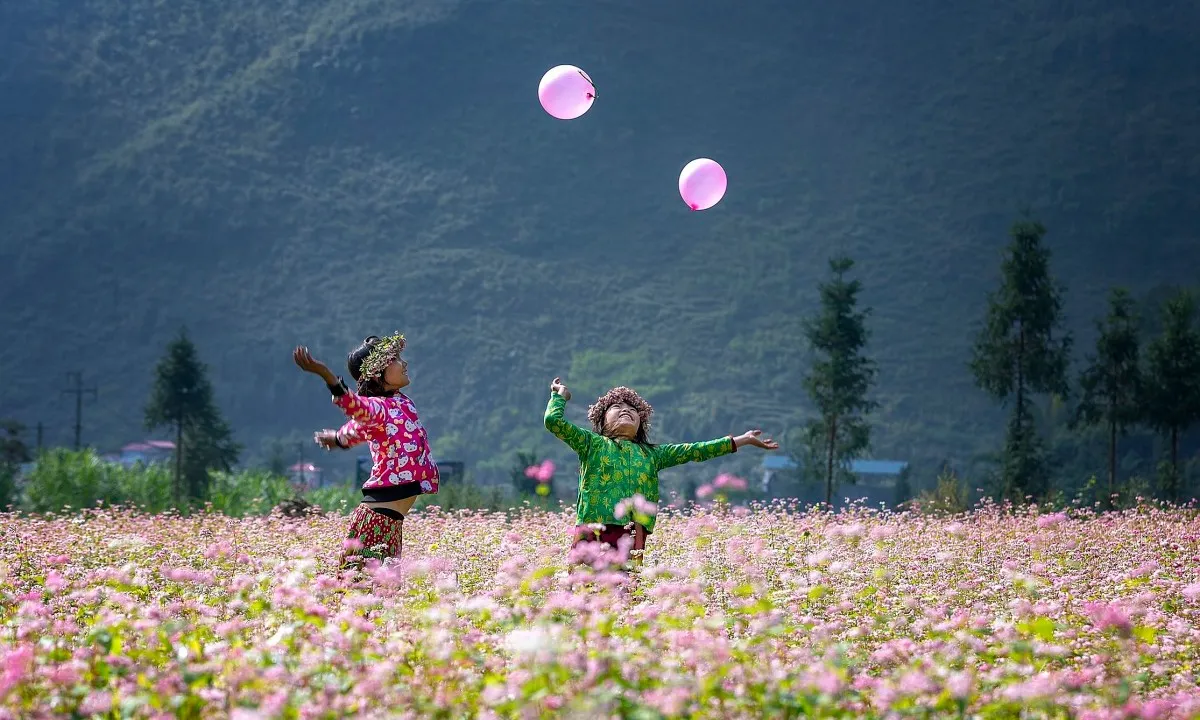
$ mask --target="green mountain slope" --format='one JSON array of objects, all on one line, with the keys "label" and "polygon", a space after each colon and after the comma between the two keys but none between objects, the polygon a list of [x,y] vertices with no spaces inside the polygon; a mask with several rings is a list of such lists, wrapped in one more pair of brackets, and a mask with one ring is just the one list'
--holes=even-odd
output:
[{"label": "green mountain slope", "polygon": [[[336,364],[363,335],[401,329],[409,334],[415,398],[442,455],[495,466],[519,446],[553,447],[540,423],[549,379],[560,373],[576,388],[580,407],[609,381],[653,388],[660,438],[701,437],[757,425],[782,434],[808,411],[799,383],[805,356],[798,317],[812,309],[828,256],[843,250],[855,258],[874,312],[872,350],[880,365],[876,455],[924,461],[973,453],[999,436],[998,412],[973,386],[964,365],[1011,219],[1028,206],[1049,226],[1055,270],[1068,287],[1068,310],[1084,344],[1110,284],[1194,283],[1199,265],[1200,72],[1188,43],[1200,30],[1198,5],[1165,0],[1148,9],[1115,0],[949,7],[942,3],[694,3],[344,0],[340,2],[31,0],[0,7],[0,43],[15,50],[0,68],[0,168],[1,413],[62,427],[72,419],[58,379],[78,368],[101,387],[85,431],[99,445],[137,436],[152,367],[167,340],[186,322],[209,363],[222,407],[247,446],[337,422],[318,383],[290,366],[289,349],[301,341]],[[583,119],[565,123],[546,116],[535,100],[540,73],[557,63],[578,63],[598,82],[599,101]],[[675,192],[680,167],[698,155],[720,160],[730,176],[730,192],[714,210],[691,214]]]}]

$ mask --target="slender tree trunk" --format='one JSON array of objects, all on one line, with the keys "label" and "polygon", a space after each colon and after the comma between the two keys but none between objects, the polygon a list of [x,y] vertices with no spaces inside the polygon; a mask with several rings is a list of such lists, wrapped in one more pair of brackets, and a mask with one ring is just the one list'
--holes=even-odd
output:
[{"label": "slender tree trunk", "polygon": [[181,419],[177,424],[177,432],[175,458],[175,494],[177,507],[182,513],[182,491],[183,487],[182,468],[182,456],[183,450],[182,446],[183,424]]},{"label": "slender tree trunk", "polygon": [[1173,471],[1178,472],[1178,428],[1171,428],[1171,463]]},{"label": "slender tree trunk", "polygon": [[1180,482],[1180,478],[1178,464],[1178,428],[1174,427],[1171,430],[1171,485],[1168,494],[1168,500],[1173,502],[1177,499]]},{"label": "slender tree trunk", "polygon": [[837,424],[837,416],[830,419],[827,447],[826,502],[832,509],[833,485],[833,471]]},{"label": "slender tree trunk", "polygon": [[[1015,458],[1010,458],[1010,469],[1006,483],[1006,493],[1009,500],[1015,500],[1014,495],[1019,494],[1023,497],[1022,489],[1025,483],[1019,475],[1024,472],[1024,463],[1021,459],[1025,450],[1026,441],[1024,435],[1025,379],[1024,375],[1025,349],[1025,336],[1023,324],[1019,324],[1018,333],[1018,347],[1016,359],[1016,380],[1015,384],[1016,400],[1014,409],[1015,419],[1013,431],[1015,435],[1012,451],[1017,454]],[[1014,459],[1019,461],[1015,463],[1011,462]]]},{"label": "slender tree trunk", "polygon": [[1111,509],[1114,505],[1113,495],[1115,491],[1116,481],[1117,434],[1117,425],[1115,420],[1110,420],[1109,427],[1110,432],[1109,443],[1109,464],[1108,487],[1108,495],[1107,506]]}]

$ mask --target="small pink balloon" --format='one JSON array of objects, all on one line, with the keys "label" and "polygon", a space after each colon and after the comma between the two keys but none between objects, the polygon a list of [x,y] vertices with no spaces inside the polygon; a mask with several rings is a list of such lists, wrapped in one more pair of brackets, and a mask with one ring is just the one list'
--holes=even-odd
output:
[{"label": "small pink balloon", "polygon": [[566,120],[578,118],[589,110],[596,97],[595,87],[590,78],[578,67],[571,65],[559,65],[547,71],[541,80],[538,90],[539,99],[544,110],[555,118]]},{"label": "small pink balloon", "polygon": [[727,189],[727,177],[722,167],[712,159],[700,158],[688,163],[683,169],[679,178],[679,191],[685,203],[694,211],[709,209],[721,200]]}]

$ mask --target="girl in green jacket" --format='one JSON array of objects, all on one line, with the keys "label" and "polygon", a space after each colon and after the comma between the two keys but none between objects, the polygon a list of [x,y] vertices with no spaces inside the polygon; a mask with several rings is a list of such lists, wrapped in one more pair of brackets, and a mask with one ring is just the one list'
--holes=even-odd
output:
[{"label": "girl in green jacket", "polygon": [[632,535],[635,562],[639,564],[646,537],[654,531],[659,497],[658,471],[689,462],[701,462],[732,453],[747,445],[770,450],[778,449],[778,444],[770,438],[762,438],[759,430],[703,442],[655,445],[648,442],[649,430],[653,407],[633,390],[624,386],[611,389],[588,408],[591,431],[577,426],[564,419],[565,404],[572,397],[568,389],[557,376],[550,386],[551,393],[544,419],[546,428],[578,454],[580,469],[575,545],[585,541],[600,541],[616,549],[622,537]]}]

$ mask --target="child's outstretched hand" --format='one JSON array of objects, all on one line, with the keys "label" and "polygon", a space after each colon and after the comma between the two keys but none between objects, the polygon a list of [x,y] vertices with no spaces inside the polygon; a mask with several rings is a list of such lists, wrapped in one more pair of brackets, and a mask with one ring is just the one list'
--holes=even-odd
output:
[{"label": "child's outstretched hand", "polygon": [[306,372],[312,373],[321,377],[329,386],[333,386],[337,384],[337,379],[326,365],[314,359],[307,347],[299,346],[294,350],[293,358],[297,366]]},{"label": "child's outstretched hand", "polygon": [[746,445],[750,445],[756,447],[769,450],[777,450],[779,446],[777,442],[770,438],[760,438],[761,434],[761,430],[752,430],[744,433],[734,438],[735,446],[739,448]]},{"label": "child's outstretched hand", "polygon": [[556,377],[552,382],[550,386],[551,391],[558,394],[568,401],[571,399],[571,394],[568,388],[562,383],[560,378]]},{"label": "child's outstretched hand", "polygon": [[342,446],[337,443],[337,431],[326,429],[314,433],[314,440],[316,444],[326,450],[342,449]]}]

